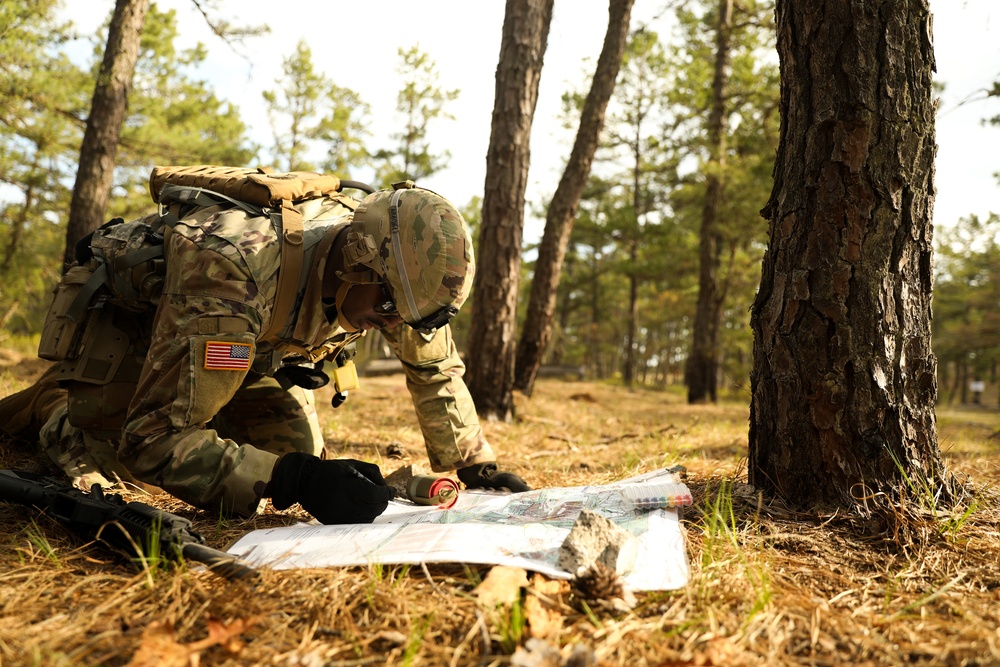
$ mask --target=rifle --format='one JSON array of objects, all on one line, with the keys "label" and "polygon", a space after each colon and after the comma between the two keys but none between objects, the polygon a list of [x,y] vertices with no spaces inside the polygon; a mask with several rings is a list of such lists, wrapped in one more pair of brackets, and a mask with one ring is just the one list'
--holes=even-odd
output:
[{"label": "rifle", "polygon": [[120,494],[105,494],[99,484],[94,484],[89,493],[77,489],[57,479],[22,471],[0,470],[0,500],[35,507],[87,539],[100,540],[140,558],[142,549],[152,547],[168,557],[180,558],[203,563],[213,572],[231,580],[241,578],[253,573],[252,569],[242,564],[232,555],[206,546],[204,538],[192,528],[192,523],[187,519],[155,508],[140,502],[126,502]]}]

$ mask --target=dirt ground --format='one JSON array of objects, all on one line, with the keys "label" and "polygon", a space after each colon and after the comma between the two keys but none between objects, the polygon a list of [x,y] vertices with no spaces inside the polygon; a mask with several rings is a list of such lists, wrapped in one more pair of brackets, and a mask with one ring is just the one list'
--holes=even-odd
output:
[{"label": "dirt ground", "polygon": [[[940,410],[940,443],[949,468],[967,482],[968,495],[956,508],[912,507],[833,514],[798,513],[758,497],[745,482],[748,408],[743,398],[711,406],[687,406],[678,392],[626,389],[601,383],[541,380],[531,400],[519,395],[516,421],[483,425],[503,464],[537,487],[603,483],[681,463],[696,503],[681,514],[692,576],[681,590],[639,593],[630,611],[595,593],[530,575],[513,602],[486,605],[474,592],[491,568],[458,564],[261,572],[254,580],[230,582],[198,568],[168,563],[143,570],[100,545],[81,542],[45,516],[22,507],[0,504],[0,665],[275,665],[306,666],[391,665],[646,666],[691,665],[1000,665],[1000,525],[993,486],[1000,477],[1000,413],[986,408]],[[427,463],[402,376],[369,377],[338,411],[325,407],[329,392],[320,390],[318,404],[331,454],[374,461],[386,472],[407,463]],[[247,530],[299,522],[308,516],[297,510],[266,512],[246,522],[224,521],[165,496],[129,496],[190,518],[212,547],[222,548]],[[38,365],[0,354],[0,395],[5,395],[39,373]],[[30,466],[31,448],[4,444],[0,467]]]}]

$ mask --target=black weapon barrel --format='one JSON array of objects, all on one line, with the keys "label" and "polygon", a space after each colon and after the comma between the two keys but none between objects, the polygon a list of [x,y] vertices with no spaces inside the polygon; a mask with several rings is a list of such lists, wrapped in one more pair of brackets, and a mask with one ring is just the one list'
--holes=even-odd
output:
[{"label": "black weapon barrel", "polygon": [[181,551],[183,558],[201,563],[208,567],[212,572],[230,580],[242,579],[254,574],[254,570],[241,563],[235,556],[197,543],[187,543],[182,546]]},{"label": "black weapon barrel", "polygon": [[162,552],[169,557],[180,555],[186,559],[204,564],[213,572],[230,580],[242,578],[252,573],[252,569],[240,563],[234,555],[204,545],[204,538],[192,528],[191,522],[187,519],[152,507],[143,503],[131,502],[116,511],[113,520],[108,525],[116,525],[127,532],[141,547],[149,544],[150,540],[158,540]]},{"label": "black weapon barrel", "polygon": [[52,491],[47,489],[36,480],[44,479],[39,476],[32,478],[26,477],[26,473],[16,473],[10,470],[0,470],[0,500],[26,505],[45,506],[53,495]]},{"label": "black weapon barrel", "polygon": [[23,471],[0,470],[0,500],[35,507],[88,539],[99,539],[141,559],[145,550],[158,548],[159,553],[168,558],[183,557],[188,560],[204,564],[213,572],[229,579],[243,578],[255,572],[232,555],[206,546],[203,537],[193,529],[192,523],[187,519],[139,502],[125,502],[119,494],[105,495],[97,484],[89,494],[59,480]]}]

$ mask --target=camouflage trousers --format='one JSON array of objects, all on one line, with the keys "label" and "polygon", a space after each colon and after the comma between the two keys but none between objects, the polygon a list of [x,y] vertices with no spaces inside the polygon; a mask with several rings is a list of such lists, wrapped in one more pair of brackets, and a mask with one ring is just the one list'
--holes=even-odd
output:
[{"label": "camouflage trousers", "polygon": [[[316,411],[313,392],[294,386],[285,390],[274,378],[251,375],[232,399],[207,425],[224,438],[275,454],[299,451],[319,456],[324,456],[324,440]],[[94,482],[108,487],[118,481],[136,483],[132,475],[118,459],[117,453],[121,430],[81,428],[70,423],[68,399],[57,406],[48,417],[39,433],[42,451],[81,488],[89,488]],[[211,477],[215,471],[205,471],[206,477]],[[74,390],[71,386],[67,394],[70,398]]]}]

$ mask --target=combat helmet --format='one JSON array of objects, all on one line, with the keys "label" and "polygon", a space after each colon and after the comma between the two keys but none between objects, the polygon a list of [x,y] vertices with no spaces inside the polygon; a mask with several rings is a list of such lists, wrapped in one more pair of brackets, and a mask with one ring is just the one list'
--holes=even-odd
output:
[{"label": "combat helmet", "polygon": [[[471,235],[463,217],[448,200],[429,190],[415,187],[411,180],[368,195],[355,210],[344,251],[345,264],[349,273],[340,275],[345,281],[355,283],[383,281],[388,284],[401,320],[422,333],[430,333],[448,323],[468,297],[475,271],[475,265]],[[363,266],[376,274],[365,279]]]}]

